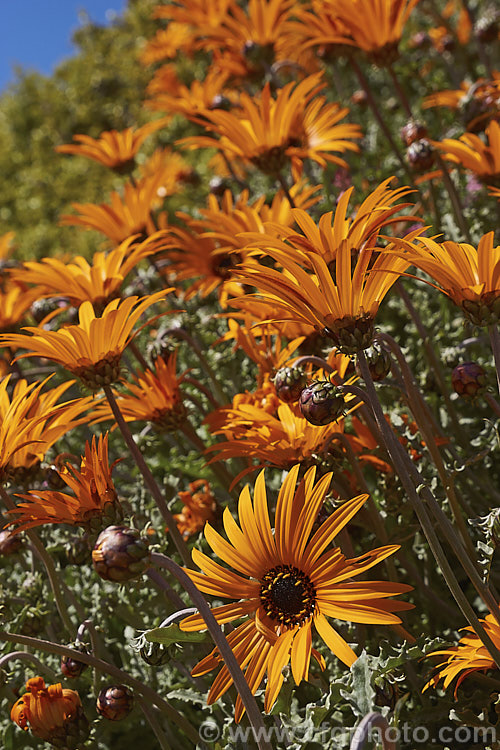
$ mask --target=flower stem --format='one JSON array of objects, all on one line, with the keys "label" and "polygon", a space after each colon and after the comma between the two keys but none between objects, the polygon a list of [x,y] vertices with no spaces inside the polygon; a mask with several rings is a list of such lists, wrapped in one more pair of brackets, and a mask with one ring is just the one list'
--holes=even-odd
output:
[{"label": "flower stem", "polygon": [[172,748],[168,741],[162,728],[155,714],[155,711],[148,705],[149,704],[140,697],[137,702],[142,710],[146,719],[150,725],[158,741],[161,750],[172,750]]},{"label": "flower stem", "polygon": [[388,733],[389,725],[386,718],[377,712],[371,712],[364,717],[356,729],[350,745],[350,750],[363,750],[368,739],[372,734],[373,727],[379,728],[382,745],[383,750],[396,750],[396,744],[389,738]]},{"label": "flower stem", "polygon": [[37,657],[30,653],[25,651],[14,651],[3,655],[0,659],[0,671],[4,665],[10,661],[17,659],[23,661],[30,662],[35,665],[37,671],[46,673],[51,680],[55,680],[57,677],[57,673],[51,668],[41,662]]},{"label": "flower stem", "polygon": [[405,92],[401,85],[392,65],[390,63],[387,68],[393,82],[394,88],[407,115],[410,119],[414,119],[413,116],[412,110]]},{"label": "flower stem", "polygon": [[112,390],[110,386],[104,386],[104,390],[105,394],[118,426],[127,445],[143,477],[146,485],[154,498],[160,512],[168,526],[168,532],[171,536],[183,562],[189,567],[193,566],[189,551],[179,531],[172,513],[168,508],[167,503],[142,454],[138,447],[128,426],[121,412]]},{"label": "flower stem", "polygon": [[37,650],[68,657],[84,663],[128,685],[160,709],[170,721],[177,725],[191,741],[198,745],[200,741],[199,733],[194,728],[175,708],[148,686],[117,667],[93,656],[49,641],[0,630],[0,641],[22,644]]},{"label": "flower stem", "polygon": [[377,337],[387,344],[397,360],[400,367],[410,408],[425,441],[426,446],[432,458],[438,472],[463,543],[472,561],[475,562],[475,552],[462,512],[456,493],[453,477],[448,474],[435,440],[432,420],[426,403],[416,383],[402,351],[396,342],[390,335],[383,333]]},{"label": "flower stem", "polygon": [[[388,451],[407,495],[418,518],[433,554],[439,566],[449,588],[463,614],[489,652],[492,658],[500,669],[500,652],[482,626],[461,588],[441,545],[426,507],[433,508],[437,503],[431,492],[398,441],[386,420],[377,396],[375,387],[371,377],[364,353],[361,350],[358,354],[358,364],[366,386],[366,397],[372,409]],[[463,547],[457,538],[458,545],[454,545],[457,556],[479,593],[478,584],[483,598],[495,617],[499,616],[498,603],[491,601],[474,566],[470,564],[469,556],[461,554]],[[351,392],[362,390],[351,386]]]},{"label": "flower stem", "polygon": [[277,179],[292,209],[297,208],[294,200],[290,193],[288,186],[285,179],[281,173],[278,172]]},{"label": "flower stem", "polygon": [[217,409],[220,405],[214,397],[210,390],[205,386],[197,379],[190,376],[184,376],[182,380],[183,383],[187,383],[192,385],[199,391],[205,395],[208,401],[209,401],[213,408]]},{"label": "flower stem", "polygon": [[198,609],[231,676],[245,708],[260,750],[273,750],[270,744],[265,738],[265,727],[261,713],[234,653],[203,596],[184,570],[168,557],[158,553],[152,553],[151,557],[152,563],[164,568],[175,576],[188,594]]},{"label": "flower stem", "polygon": [[[500,417],[500,404],[495,400],[491,394],[487,393],[483,396],[492,410],[497,416],[498,417]],[[499,387],[500,389],[500,384]]]},{"label": "flower stem", "polygon": [[427,358],[447,408],[447,413],[452,423],[455,436],[463,447],[469,447],[470,441],[463,431],[459,419],[457,418],[453,404],[450,398],[449,391],[445,379],[441,363],[438,358],[431,343],[431,339],[428,332],[423,323],[423,322],[403,284],[398,280],[394,286],[397,293],[401,298],[421,338]]},{"label": "flower stem", "polygon": [[[73,635],[74,627],[67,610],[67,605],[61,590],[62,586],[53,561],[47,552],[36,531],[32,529],[28,529],[26,533],[37,555],[43,564],[47,574],[54,598],[56,606],[63,624],[69,635]],[[4,488],[0,483],[0,494],[6,506],[10,510],[15,509],[16,506]]]},{"label": "flower stem", "polygon": [[311,363],[319,367],[332,375],[336,370],[323,359],[317,356],[311,355],[306,355],[300,357],[293,362],[293,367],[299,367],[304,364]]},{"label": "flower stem", "polygon": [[498,388],[500,393],[500,332],[497,325],[490,325],[489,328],[490,341],[494,359],[496,371]]},{"label": "flower stem", "polygon": [[[218,480],[221,485],[233,498],[237,500],[238,496],[229,491],[229,487],[234,485],[234,478],[222,464],[214,462],[206,467],[211,470]],[[205,452],[206,447],[190,423],[186,420],[180,429],[185,436],[200,453],[202,456]]]},{"label": "flower stem", "polygon": [[131,340],[128,345],[130,349],[141,366],[144,371],[150,369],[150,367],[142,354],[134,340]]},{"label": "flower stem", "polygon": [[358,78],[359,82],[367,97],[367,101],[371,108],[377,122],[405,174],[411,183],[413,183],[413,178],[405,161],[389,129],[381,115],[376,101],[371,90],[370,85],[361,68],[353,56],[350,56],[350,62],[351,66]]},{"label": "flower stem", "polygon": [[464,240],[469,244],[472,242],[469,228],[465,219],[463,206],[462,206],[460,198],[444,161],[436,149],[435,154],[436,162],[441,170],[443,175],[443,180],[450,199],[457,224],[463,235]]},{"label": "flower stem", "polygon": [[196,340],[182,328],[178,327],[176,328],[171,328],[164,332],[164,336],[170,336],[184,340],[189,344],[201,363],[203,369],[211,381],[214,388],[214,391],[221,404],[229,403],[231,400],[224,392],[219,383],[201,348]]}]

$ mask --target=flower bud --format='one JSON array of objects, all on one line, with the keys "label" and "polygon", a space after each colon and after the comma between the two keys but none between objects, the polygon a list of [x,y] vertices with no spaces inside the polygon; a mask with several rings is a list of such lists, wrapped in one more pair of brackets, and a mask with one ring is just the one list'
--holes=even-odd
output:
[{"label": "flower bud", "polygon": [[435,159],[435,153],[432,145],[427,139],[423,138],[411,143],[407,149],[406,155],[409,164],[411,168],[418,172],[423,172],[429,169],[433,166]]},{"label": "flower bud", "polygon": [[280,399],[288,403],[292,403],[298,400],[303,389],[307,383],[307,376],[303,369],[299,367],[282,367],[277,371],[273,381],[275,387],[276,393]]},{"label": "flower bud", "polygon": [[121,526],[110,526],[101,533],[92,552],[92,557],[94,568],[100,577],[106,580],[120,582],[139,577],[150,566],[150,557],[147,540],[142,537],[138,530]]},{"label": "flower bud", "polygon": [[338,387],[329,381],[316,381],[302,390],[299,401],[299,406],[302,414],[308,422],[317,426],[325,425],[337,420],[344,414],[346,406],[344,396],[339,391]]},{"label": "flower bud", "polygon": [[451,377],[453,389],[460,396],[466,399],[472,400],[482,393],[483,393],[486,387],[486,375],[485,371],[481,366],[474,362],[466,362],[458,365],[453,369]]},{"label": "flower bud", "polygon": [[409,120],[400,132],[401,138],[405,146],[408,147],[415,141],[427,138],[428,132],[424,124],[418,121],[413,120]]},{"label": "flower bud", "polygon": [[[62,674],[69,679],[74,679],[79,677],[88,666],[88,665],[71,656],[63,655],[61,659],[60,669]],[[83,653],[89,653],[85,645],[80,643],[71,643],[70,647]]]},{"label": "flower bud", "polygon": [[142,659],[149,665],[155,667],[165,664],[169,661],[170,655],[167,647],[162,644],[148,641],[141,648],[139,653]]},{"label": "flower bud", "polygon": [[[373,346],[364,351],[370,373],[373,380],[377,382],[384,379],[389,373],[391,369],[391,357],[387,351],[377,346]],[[360,375],[357,366],[358,375]]]},{"label": "flower bud", "polygon": [[486,9],[482,16],[477,20],[474,26],[474,33],[476,37],[481,44],[485,44],[493,42],[498,39],[499,31],[500,12],[494,8],[491,7]]},{"label": "flower bud", "polygon": [[12,532],[7,530],[0,531],[0,556],[5,556],[5,557],[16,554],[23,546],[23,542],[21,536]]},{"label": "flower bud", "polygon": [[115,685],[102,689],[98,696],[96,705],[98,713],[108,720],[115,721],[119,721],[127,717],[133,707],[133,693],[126,685]]}]

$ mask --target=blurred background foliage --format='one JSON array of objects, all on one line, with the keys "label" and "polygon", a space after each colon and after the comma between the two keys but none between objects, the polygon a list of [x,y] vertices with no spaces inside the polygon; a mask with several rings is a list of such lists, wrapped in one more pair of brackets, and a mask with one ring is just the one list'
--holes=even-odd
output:
[{"label": "blurred background foliage", "polygon": [[75,132],[97,137],[103,130],[122,129],[151,120],[151,114],[143,109],[144,91],[152,72],[138,63],[137,56],[146,39],[154,34],[157,24],[150,16],[156,0],[130,0],[126,12],[109,26],[86,23],[74,34],[74,41],[79,51],[60,65],[50,77],[34,72],[18,71],[18,79],[0,98],[0,171],[3,177],[0,186],[0,235],[8,231],[15,231],[18,257],[29,258],[65,253],[90,255],[102,242],[102,236],[92,232],[75,232],[74,228],[58,226],[59,215],[71,211],[70,202],[106,202],[111,190],[119,188],[123,180],[110,171],[84,158],[72,158],[54,153],[54,146],[70,142]]}]

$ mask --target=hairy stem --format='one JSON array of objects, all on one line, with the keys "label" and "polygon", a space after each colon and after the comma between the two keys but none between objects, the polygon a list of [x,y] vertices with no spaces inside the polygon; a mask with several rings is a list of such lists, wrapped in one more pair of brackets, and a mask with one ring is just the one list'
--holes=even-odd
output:
[{"label": "hairy stem", "polygon": [[89,654],[83,653],[74,649],[40,639],[0,630],[0,641],[22,644],[37,650],[68,657],[87,664],[96,669],[115,678],[118,682],[127,684],[145,698],[156,706],[165,714],[166,718],[175,724],[195,745],[200,742],[199,734],[189,722],[172,706],[168,702],[149,687],[119,668]]},{"label": "hairy stem", "polygon": [[152,495],[161,514],[168,526],[168,531],[183,561],[188,567],[192,566],[190,553],[179,531],[173,515],[170,511],[162,492],[145,461],[121,412],[112,390],[110,386],[104,386],[104,390],[105,394],[118,426],[127,445],[144,479],[145,483]]},{"label": "hairy stem", "polygon": [[204,620],[206,625],[221,656],[225,663],[243,703],[253,730],[258,739],[258,747],[262,750],[272,750],[271,745],[264,737],[265,726],[259,709],[239,664],[229,644],[205,599],[202,594],[182,568],[169,558],[161,554],[153,553],[151,557],[152,563],[164,568],[175,576],[189,595]]}]

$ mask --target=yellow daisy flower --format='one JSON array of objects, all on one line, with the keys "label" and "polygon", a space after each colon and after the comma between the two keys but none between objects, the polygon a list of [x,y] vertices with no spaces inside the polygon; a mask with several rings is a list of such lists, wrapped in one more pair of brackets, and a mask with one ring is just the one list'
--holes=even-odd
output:
[{"label": "yellow daisy flower", "polygon": [[[267,672],[265,711],[270,712],[284,681],[283,669],[290,663],[293,680],[297,685],[309,675],[311,655],[324,669],[324,660],[311,645],[314,630],[331,651],[348,667],[358,658],[353,650],[326,618],[332,617],[339,621],[378,624],[396,624],[401,621],[394,612],[409,609],[412,605],[405,602],[389,601],[388,597],[409,591],[411,586],[391,582],[352,580],[395,552],[399,546],[391,545],[373,550],[353,559],[346,559],[338,547],[328,549],[329,545],[367,500],[368,495],[361,495],[343,503],[313,532],[313,528],[328,490],[332,474],[326,474],[315,483],[315,468],[309,469],[297,488],[300,465],[295,465],[285,479],[277,500],[273,534],[263,471],[257,478],[253,503],[248,486],[241,492],[239,500],[239,527],[228,509],[224,511],[223,520],[227,541],[207,523],[205,527],[206,540],[217,556],[231,567],[225,567],[197,550],[193,550],[193,560],[203,572],[186,571],[201,591],[234,602],[213,608],[212,612],[220,624],[246,618],[227,637],[251,689],[255,693]],[[231,687],[232,678],[223,664],[208,694],[208,703],[212,704]],[[222,664],[221,658],[216,648],[193,669],[193,676],[206,674]],[[186,631],[198,631],[207,628],[201,615],[191,615],[182,621],[180,627]],[[237,723],[245,711],[239,696],[234,709]]]}]

